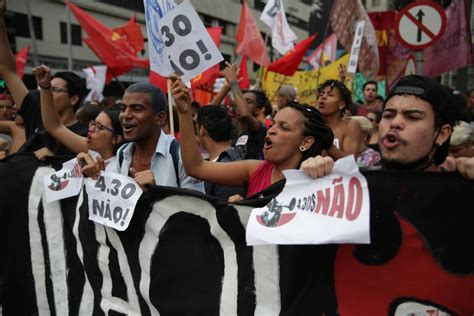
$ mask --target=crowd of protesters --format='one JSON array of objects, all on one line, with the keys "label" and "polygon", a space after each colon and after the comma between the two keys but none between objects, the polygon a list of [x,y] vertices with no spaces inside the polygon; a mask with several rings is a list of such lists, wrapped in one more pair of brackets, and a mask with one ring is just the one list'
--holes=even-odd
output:
[{"label": "crowd of protesters", "polygon": [[385,99],[377,94],[377,81],[367,81],[362,88],[364,99],[361,103],[353,102],[351,90],[344,84],[344,66],[340,72],[340,76],[320,84],[315,108],[299,103],[296,88],[290,85],[281,85],[274,106],[259,88],[242,91],[239,86],[238,65],[228,63],[222,73],[226,83],[216,95],[211,105],[193,103],[189,90],[176,75],[171,75],[172,93],[177,108],[179,144],[173,135],[167,134],[168,106],[165,92],[149,83],[136,83],[127,88],[119,103],[105,107],[95,103],[82,104],[86,91],[84,81],[73,72],[58,72],[52,76],[49,66],[41,65],[33,69],[39,90],[29,91],[17,73],[14,57],[9,46],[4,22],[5,2],[0,10],[0,76],[5,82],[10,94],[0,94],[0,158],[5,159],[18,152],[32,152],[40,161],[52,156],[77,156],[85,162],[84,175],[96,177],[102,169],[131,176],[145,191],[149,185],[165,185],[193,189],[234,201],[248,197],[284,178],[283,170],[299,168],[312,177],[324,176],[332,171],[333,161],[352,154],[361,168],[421,171],[458,171],[468,178],[474,178],[473,126],[471,122],[474,112],[474,91],[469,91],[466,96],[452,90],[427,77],[414,75],[403,77],[391,89]]}]

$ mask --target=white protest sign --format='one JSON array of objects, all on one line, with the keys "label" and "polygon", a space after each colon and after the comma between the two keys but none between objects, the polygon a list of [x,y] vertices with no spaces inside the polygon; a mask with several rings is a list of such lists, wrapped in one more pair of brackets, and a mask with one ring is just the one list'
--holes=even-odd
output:
[{"label": "white protest sign", "polygon": [[142,190],[132,178],[119,174],[103,171],[97,180],[88,178],[85,183],[88,196],[89,219],[100,224],[122,231],[127,229],[134,212],[135,207],[139,198],[142,194]]},{"label": "white protest sign", "polygon": [[74,158],[64,163],[62,169],[50,175],[43,178],[44,196],[47,203],[73,196],[78,195],[82,188],[83,180],[82,169],[76,158]]},{"label": "white protest sign", "polygon": [[360,49],[362,42],[364,32],[365,22],[366,21],[362,20],[357,22],[354,36],[351,50],[351,54],[349,60],[347,69],[347,73],[355,74],[357,70],[357,66],[360,52]]},{"label": "white protest sign", "polygon": [[[210,36],[196,12],[189,1],[185,0],[161,18],[152,16],[159,14],[147,7],[147,24],[150,46],[150,61],[151,69],[163,76],[167,77],[174,72],[180,76],[183,81],[188,81],[223,60],[222,55]],[[158,25],[159,33],[156,35],[156,25],[150,25],[153,21]]]},{"label": "white protest sign", "polygon": [[370,243],[370,202],[367,182],[364,176],[360,173],[353,156],[349,156],[337,161],[331,174],[319,179],[311,179],[299,170],[285,170],[286,183],[282,192],[265,207],[254,209],[251,214],[246,228],[246,239],[248,245],[276,244],[316,244],[339,243]]}]

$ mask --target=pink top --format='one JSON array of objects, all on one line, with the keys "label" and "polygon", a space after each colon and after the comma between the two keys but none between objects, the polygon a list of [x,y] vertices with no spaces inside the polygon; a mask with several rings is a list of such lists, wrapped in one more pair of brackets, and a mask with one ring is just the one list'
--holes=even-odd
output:
[{"label": "pink top", "polygon": [[249,184],[247,193],[247,197],[254,195],[254,194],[263,190],[271,185],[271,176],[274,166],[270,163],[268,161],[264,160],[262,164],[251,174],[249,180]]}]

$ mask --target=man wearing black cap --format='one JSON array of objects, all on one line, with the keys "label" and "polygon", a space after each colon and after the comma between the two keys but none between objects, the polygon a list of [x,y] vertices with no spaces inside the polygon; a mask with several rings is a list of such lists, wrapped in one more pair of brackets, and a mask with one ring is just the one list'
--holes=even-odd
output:
[{"label": "man wearing black cap", "polygon": [[457,119],[457,114],[451,104],[452,93],[448,88],[444,87],[434,80],[423,76],[412,75],[401,78],[389,94],[383,110],[382,120],[379,125],[379,133],[380,139],[379,143],[382,156],[382,165],[384,169],[401,170],[419,170],[436,171],[440,170],[439,165],[446,159],[452,127]]},{"label": "man wearing black cap", "polygon": [[[386,100],[381,121],[379,125],[379,144],[382,158],[381,163],[381,168],[387,170],[412,171],[441,171],[440,166],[447,157],[452,129],[454,124],[460,116],[456,108],[451,104],[452,92],[449,88],[443,86],[433,79],[424,76],[410,75],[400,79],[390,92]],[[474,179],[474,158],[456,160],[456,168],[465,177]],[[325,165],[321,165],[323,162],[314,158],[305,162],[305,169],[326,170],[325,174],[331,173],[332,169]]]}]

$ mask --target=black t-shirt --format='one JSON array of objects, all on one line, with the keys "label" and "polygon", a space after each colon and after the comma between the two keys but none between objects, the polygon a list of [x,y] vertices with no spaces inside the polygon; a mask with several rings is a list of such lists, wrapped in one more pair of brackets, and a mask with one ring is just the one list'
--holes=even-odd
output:
[{"label": "black t-shirt", "polygon": [[33,90],[28,92],[23,101],[20,109],[18,113],[22,118],[24,122],[26,136],[27,140],[37,132],[44,130],[41,117],[40,100],[40,92],[37,90]]},{"label": "black t-shirt", "polygon": [[[208,182],[204,182],[206,194],[222,198],[227,200],[230,196],[238,194],[244,196],[245,192],[243,186],[231,186],[219,185],[212,183]],[[242,160],[241,151],[236,148],[229,148],[221,153],[218,158],[216,162],[229,162]]]},{"label": "black t-shirt", "polygon": [[[60,143],[52,136],[44,130],[37,132],[29,138],[25,144],[20,148],[19,152],[32,152],[45,147],[52,151],[55,155],[60,156],[74,156],[75,154],[66,147]],[[87,136],[88,128],[83,123],[77,122],[72,125],[66,127],[76,134],[83,136]]]},{"label": "black t-shirt", "polygon": [[254,159],[263,160],[263,148],[267,130],[266,129],[263,123],[260,122],[259,127],[257,131],[252,131],[248,129],[248,128],[240,133],[234,145],[237,148],[241,150],[244,159]]},{"label": "black t-shirt", "polygon": [[[60,156],[64,155],[71,156],[76,155],[57,141],[48,133],[44,129],[42,122],[41,115],[39,91],[30,91],[25,97],[22,103],[19,113],[23,118],[27,140],[25,144],[19,149],[19,152],[32,152],[45,147],[52,151],[55,155]],[[66,127],[79,136],[86,136],[88,131],[88,127],[82,123],[78,122]]]}]

